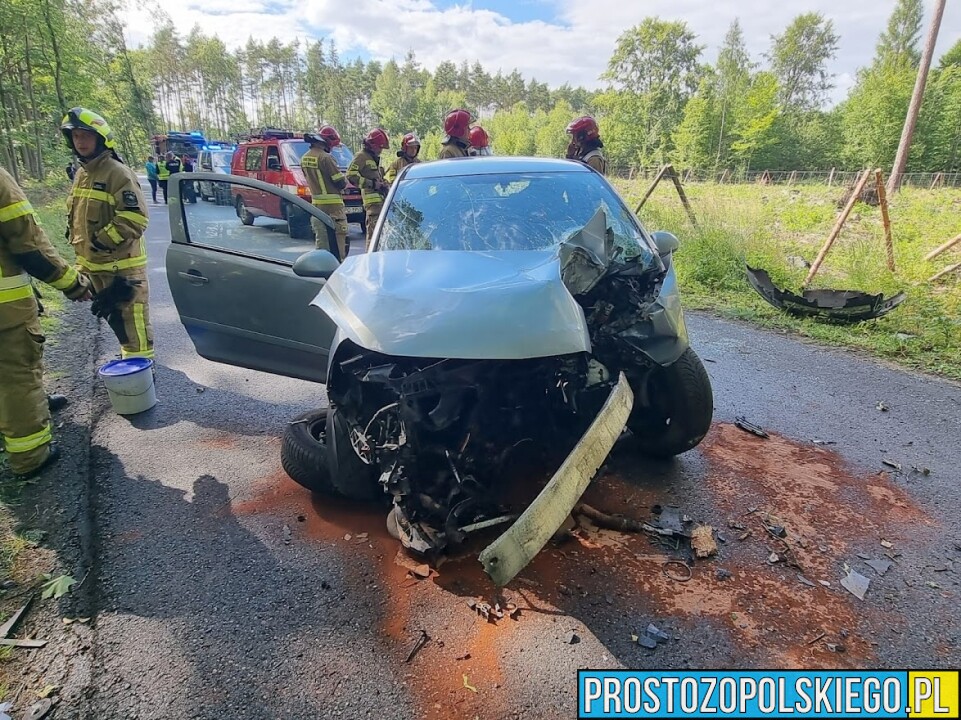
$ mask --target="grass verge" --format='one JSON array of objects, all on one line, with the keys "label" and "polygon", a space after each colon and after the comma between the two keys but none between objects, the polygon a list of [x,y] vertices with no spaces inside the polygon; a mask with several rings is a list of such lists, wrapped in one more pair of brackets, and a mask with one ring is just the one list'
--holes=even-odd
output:
[{"label": "grass verge", "polygon": [[[942,267],[960,261],[961,247],[927,263],[922,259],[930,251],[961,231],[961,189],[906,189],[890,200],[897,271],[888,271],[880,209],[858,203],[811,286],[890,294],[902,290],[908,295],[904,303],[885,317],[848,326],[792,317],[766,304],[748,284],[744,272],[745,263],[767,269],[777,286],[797,292],[808,271],[803,262],[812,262],[835,222],[844,188],[816,186],[771,186],[694,183],[686,187],[699,227],[693,228],[669,182],[659,186],[640,214],[648,229],[671,230],[682,240],[675,261],[686,307],[711,310],[725,317],[747,320],[769,328],[786,329],[828,344],[855,348],[914,369],[961,381],[961,273],[932,284],[926,280]],[[629,204],[636,205],[648,185],[646,181],[614,181]]]}]

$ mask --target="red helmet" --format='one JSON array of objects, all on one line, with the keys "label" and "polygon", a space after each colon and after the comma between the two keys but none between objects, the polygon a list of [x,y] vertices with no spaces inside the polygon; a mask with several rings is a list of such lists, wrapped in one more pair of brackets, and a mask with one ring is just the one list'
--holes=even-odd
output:
[{"label": "red helmet", "polygon": [[401,142],[401,151],[406,154],[409,146],[414,145],[419,149],[421,145],[420,141],[415,132],[411,132],[404,135]]},{"label": "red helmet", "polygon": [[572,121],[566,128],[566,132],[572,135],[575,142],[582,143],[586,141],[597,140],[599,137],[599,129],[597,123],[593,117],[589,116],[582,116]]},{"label": "red helmet", "polygon": [[480,126],[475,126],[470,129],[469,138],[471,147],[478,149],[481,149],[490,146],[490,141],[487,132]]},{"label": "red helmet", "polygon": [[304,139],[310,143],[319,142],[325,143],[330,149],[341,144],[341,139],[336,129],[329,125],[323,125],[315,133],[304,133]]},{"label": "red helmet", "polygon": [[369,146],[374,149],[383,150],[389,148],[389,138],[385,131],[379,128],[375,128],[366,135],[364,139],[364,144]]},{"label": "red helmet", "polygon": [[447,114],[444,121],[444,130],[445,134],[451,137],[464,139],[468,135],[468,131],[471,119],[471,114],[467,111],[462,109],[458,109]]}]

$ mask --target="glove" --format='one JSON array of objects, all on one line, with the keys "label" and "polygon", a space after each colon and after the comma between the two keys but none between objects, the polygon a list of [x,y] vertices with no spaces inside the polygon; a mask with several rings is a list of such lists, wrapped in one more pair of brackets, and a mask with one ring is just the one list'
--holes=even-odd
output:
[{"label": "glove", "polygon": [[572,140],[567,147],[566,156],[564,156],[568,159],[577,159],[577,148],[576,144]]},{"label": "glove", "polygon": [[78,278],[76,284],[68,290],[64,291],[65,296],[72,301],[90,301],[93,296],[89,280],[84,274],[78,274]]},{"label": "glove", "polygon": [[91,244],[94,249],[101,252],[109,252],[111,248],[105,245],[99,241],[95,234],[91,239]]},{"label": "glove", "polygon": [[133,280],[120,276],[115,276],[110,286],[95,294],[90,310],[92,314],[100,318],[108,318],[117,308],[121,303],[127,302],[133,298],[135,286],[140,285],[140,281]]},{"label": "glove", "polygon": [[375,191],[382,194],[385,194],[389,188],[389,185],[385,182],[381,180],[377,180],[379,181],[375,181]]}]

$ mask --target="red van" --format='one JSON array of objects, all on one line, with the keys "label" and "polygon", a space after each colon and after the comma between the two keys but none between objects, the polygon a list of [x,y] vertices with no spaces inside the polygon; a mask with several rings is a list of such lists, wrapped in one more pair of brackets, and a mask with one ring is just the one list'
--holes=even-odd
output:
[{"label": "red van", "polygon": [[[239,144],[232,158],[231,174],[260,180],[284,189],[310,202],[311,196],[299,162],[310,146],[302,137],[283,130],[266,129]],[[233,187],[235,195],[232,202],[243,225],[252,225],[258,216],[287,220],[290,237],[297,239],[309,239],[313,237],[308,217],[295,208],[289,208],[278,196],[237,185]],[[359,189],[349,183],[343,192],[348,222],[360,222],[362,232],[365,232],[365,214]],[[346,171],[353,157],[352,152],[343,145],[334,149],[333,155],[342,171]]]}]

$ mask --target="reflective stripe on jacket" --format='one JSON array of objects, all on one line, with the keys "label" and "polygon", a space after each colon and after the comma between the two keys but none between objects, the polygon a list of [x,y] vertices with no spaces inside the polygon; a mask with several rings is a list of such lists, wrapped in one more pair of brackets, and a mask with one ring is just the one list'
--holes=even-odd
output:
[{"label": "reflective stripe on jacket", "polygon": [[345,176],[338,167],[333,157],[319,146],[315,144],[301,159],[301,167],[311,193],[311,200],[314,205],[319,206],[344,205],[344,199],[338,191],[346,187],[347,183]]},{"label": "reflective stripe on jacket", "polygon": [[361,150],[353,159],[348,169],[347,179],[361,189],[364,207],[384,202],[384,196],[374,190],[378,181],[383,182],[384,178],[380,165],[380,156],[375,156],[366,150]]}]

